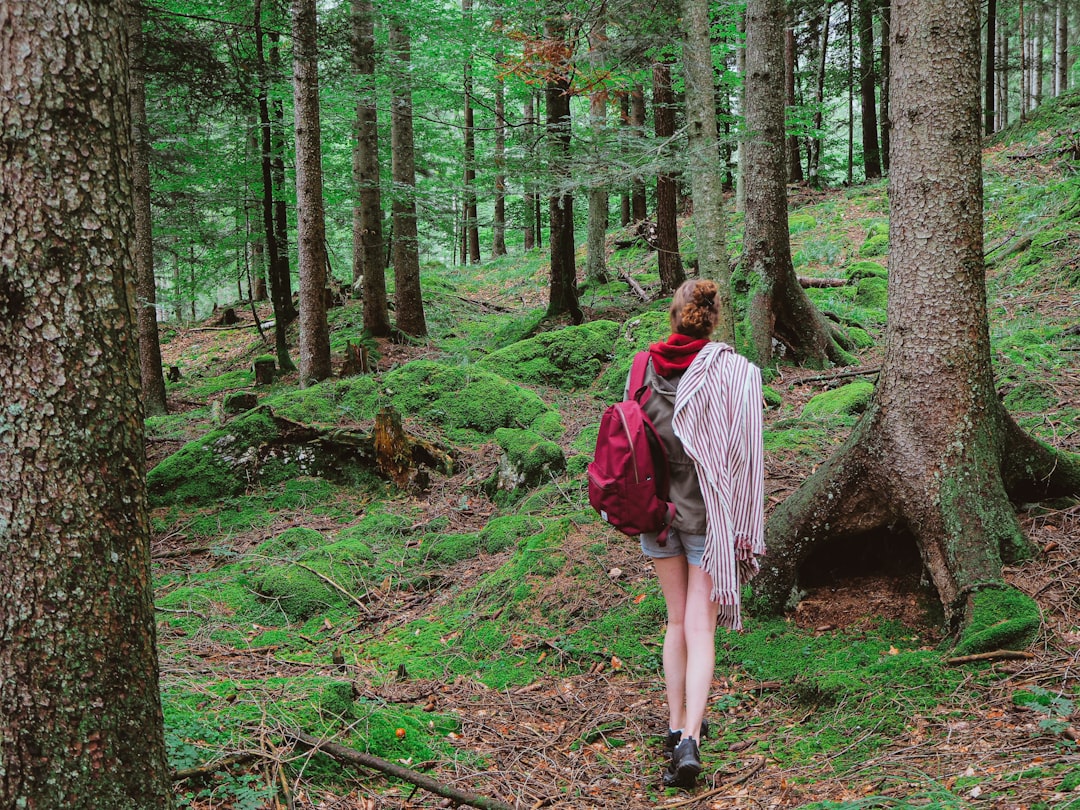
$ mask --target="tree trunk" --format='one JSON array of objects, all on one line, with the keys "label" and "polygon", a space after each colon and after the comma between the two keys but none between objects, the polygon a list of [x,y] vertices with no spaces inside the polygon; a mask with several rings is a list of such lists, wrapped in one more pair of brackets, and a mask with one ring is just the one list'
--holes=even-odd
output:
[{"label": "tree trunk", "polygon": [[[469,263],[478,265],[481,260],[479,241],[476,184],[476,165],[474,113],[472,100],[473,92],[473,82],[471,58],[467,58],[464,68],[463,86],[464,90],[463,130],[464,144],[464,175],[463,182],[464,204],[464,221]],[[461,7],[467,23],[472,12],[472,0],[461,0]]]},{"label": "tree trunk", "polygon": [[879,179],[882,174],[877,127],[876,104],[876,80],[874,66],[874,46],[873,4],[876,0],[859,0],[860,80],[861,114],[861,131],[865,180]]},{"label": "tree trunk", "polygon": [[1067,91],[1068,87],[1069,60],[1068,11],[1068,0],[1057,0],[1056,9],[1055,42],[1055,95],[1059,95]]},{"label": "tree trunk", "polygon": [[326,308],[327,262],[322,187],[316,0],[292,0],[292,13],[297,205],[300,284],[300,317],[299,322],[300,386],[305,387],[330,377],[332,373]]},{"label": "tree trunk", "polygon": [[[273,117],[271,126],[272,148],[271,160],[274,194],[274,225],[277,260],[274,266],[278,275],[283,305],[283,316],[288,324],[299,316],[293,301],[290,262],[288,243],[288,223],[286,199],[286,181],[284,165],[286,148],[283,102],[280,98],[274,98],[272,106]],[[270,76],[280,76],[283,72],[280,60],[279,34],[275,29],[269,35],[271,41],[270,56]]]},{"label": "tree trunk", "polygon": [[[646,111],[643,86],[636,82],[632,87],[630,93],[630,125],[638,138],[645,138]],[[643,178],[639,175],[634,175],[631,184],[631,220],[639,226],[648,219],[646,190]]]},{"label": "tree trunk", "polygon": [[879,9],[881,20],[881,67],[879,109],[880,138],[882,167],[884,172],[888,173],[890,166],[890,153],[891,145],[890,141],[891,127],[890,102],[890,76],[891,0],[881,0]]},{"label": "tree trunk", "polygon": [[144,49],[142,28],[146,10],[136,5],[128,18],[129,47],[131,52],[129,93],[131,101],[134,217],[133,250],[135,266],[140,364],[143,404],[147,416],[163,415],[168,411],[157,320],[151,210],[150,179],[150,148],[146,109]]},{"label": "tree trunk", "polygon": [[983,107],[984,119],[984,134],[988,136],[994,133],[995,115],[995,93],[996,89],[995,70],[996,28],[997,21],[996,0],[987,0],[984,71],[984,103]]},{"label": "tree trunk", "polygon": [[[789,9],[787,24],[785,28],[785,90],[787,107],[793,109],[797,106],[796,79],[797,53],[793,11]],[[800,141],[798,135],[793,132],[787,136],[787,156],[788,182],[799,183],[804,180],[800,152]]]},{"label": "tree trunk", "polygon": [[1028,78],[1028,66],[1026,58],[1027,50],[1025,28],[1025,9],[1024,0],[1019,0],[1018,9],[1018,32],[1020,85],[1019,94],[1019,115],[1021,121],[1026,121],[1029,97]]},{"label": "tree trunk", "polygon": [[[609,220],[609,196],[607,180],[602,177],[592,177],[590,181],[588,192],[587,247],[586,258],[586,276],[592,283],[603,284],[607,282],[606,257],[606,236]],[[594,79],[595,83],[590,94],[589,120],[593,142],[594,171],[598,171],[604,160],[605,136],[608,96],[606,84],[602,80]],[[605,16],[602,8],[589,33],[590,63],[594,76],[599,77],[603,68],[604,52],[607,41]]]},{"label": "tree trunk", "polygon": [[1036,109],[1042,104],[1045,60],[1043,55],[1045,40],[1045,6],[1038,4],[1035,8],[1034,29],[1032,39],[1033,80],[1032,109]]},{"label": "tree trunk", "polygon": [[997,129],[1002,129],[1009,124],[1009,72],[1008,50],[1009,34],[1005,19],[999,19],[998,32],[999,36],[998,77],[999,98],[997,108],[998,114]]},{"label": "tree trunk", "polygon": [[374,10],[371,0],[352,0],[352,66],[357,80],[358,96],[356,111],[356,143],[353,154],[353,177],[358,200],[353,212],[353,285],[359,282],[363,292],[363,326],[372,336],[383,337],[390,334],[385,277],[383,226],[374,49]]},{"label": "tree trunk", "polygon": [[677,183],[674,173],[671,140],[675,134],[675,101],[671,81],[671,64],[666,62],[658,62],[653,65],[652,77],[654,116],[654,133],[659,144],[660,166],[656,180],[656,220],[657,230],[656,247],[658,259],[661,296],[670,295],[681,285],[685,278],[678,242],[677,215]]},{"label": "tree trunk", "polygon": [[847,47],[847,101],[848,111],[847,122],[847,185],[851,186],[854,182],[854,36],[855,22],[853,12],[853,4],[856,0],[846,0],[847,18],[847,32],[848,36]]},{"label": "tree trunk", "polygon": [[5,547],[0,562],[0,804],[5,808],[167,810],[174,803],[163,735],[150,564],[150,527],[144,485],[143,411],[140,404],[135,275],[129,236],[135,232],[131,111],[128,93],[128,4],[119,0],[59,0],[0,6],[0,71],[6,87],[0,98],[0,131],[5,132],[0,184],[6,203],[0,230],[0,390],[4,391],[0,433],[0,522]]},{"label": "tree trunk", "polygon": [[894,6],[893,74],[894,146],[890,183],[889,307],[884,362],[870,407],[845,445],[771,515],[766,531],[770,562],[754,585],[760,604],[778,611],[786,600],[800,568],[812,553],[826,553],[830,542],[857,537],[860,547],[880,549],[893,529],[913,537],[953,628],[965,624],[981,591],[1003,588],[1001,558],[1016,559],[1028,551],[1008,497],[1029,498],[1080,490],[1080,460],[1038,443],[1019,430],[1001,406],[993,385],[987,316],[983,248],[979,74],[979,6],[977,0],[898,0]]},{"label": "tree trunk", "polygon": [[820,367],[830,361],[845,362],[848,358],[831,337],[830,328],[807,297],[793,269],[788,228],[784,119],[783,0],[752,0],[748,3],[746,33],[745,120],[749,135],[744,144],[747,193],[742,264],[751,286],[749,309],[754,359],[762,367],[774,361],[774,342],[782,344],[793,362]]},{"label": "tree trunk", "polygon": [[[745,7],[736,12],[737,16],[736,26],[737,32],[743,41],[743,47],[735,49],[736,73],[740,79],[736,92],[738,111],[739,115],[745,116],[745,94],[746,60],[745,38],[746,26],[746,16]],[[746,175],[745,146],[746,138],[745,134],[737,141],[737,155],[736,160],[738,168],[736,177],[735,198],[735,213],[744,213],[746,201]]]},{"label": "tree trunk", "polygon": [[[620,226],[625,229],[631,222],[631,203],[630,186],[625,184],[620,195]],[[630,123],[630,107],[629,92],[622,90],[617,92],[620,109],[620,127],[628,130]],[[629,152],[626,137],[620,137],[620,156],[625,160]]]},{"label": "tree trunk", "polygon": [[711,46],[709,8],[708,0],[682,0],[680,8],[684,39],[683,66],[686,89],[686,111],[688,127],[688,170],[691,180],[694,231],[699,260],[698,277],[716,281],[719,291],[719,318],[715,332],[715,338],[734,346],[734,319],[726,238],[726,224],[719,153],[717,147],[717,114],[715,100],[715,85]]},{"label": "tree trunk", "polygon": [[[495,78],[495,110],[494,156],[493,160],[495,171],[494,184],[495,200],[494,198],[492,257],[495,258],[507,254],[505,239],[506,221],[505,209],[506,187],[506,149],[505,82],[500,72]],[[496,64],[501,67],[505,56],[499,52],[496,56]],[[497,17],[496,24],[499,29],[502,25],[502,19]]]},{"label": "tree trunk", "polygon": [[281,267],[281,252],[278,247],[273,194],[273,143],[268,94],[269,86],[268,70],[264,55],[261,0],[254,0],[255,40],[255,49],[258,85],[258,101],[262,151],[261,160],[263,193],[262,198],[262,210],[267,252],[269,259],[269,277],[274,318],[275,348],[279,368],[283,371],[296,370],[289,355],[287,340],[287,327],[292,306],[290,288],[282,281],[289,276],[288,267]]},{"label": "tree trunk", "polygon": [[550,233],[550,291],[547,315],[552,318],[569,312],[574,323],[579,323],[584,319],[578,303],[574,246],[573,194],[566,185],[569,176],[568,159],[571,139],[569,49],[565,40],[565,24],[561,19],[549,18],[545,21],[544,32],[548,53],[552,55],[545,92],[547,133],[549,150],[549,161],[554,185],[549,201]]},{"label": "tree trunk", "polygon": [[403,23],[396,21],[391,24],[390,37],[390,49],[393,61],[395,83],[392,101],[391,132],[392,170],[395,192],[392,208],[394,234],[393,247],[393,259],[395,279],[395,295],[396,325],[403,332],[417,337],[427,336],[427,330],[420,281],[416,205],[415,200],[415,168],[411,82],[409,64],[411,59],[409,34]]},{"label": "tree trunk", "polygon": [[823,184],[820,175],[821,160],[823,149],[823,113],[826,67],[832,5],[830,0],[825,0],[824,5],[823,21],[820,30],[820,38],[818,42],[816,79],[814,98],[815,110],[813,118],[813,128],[815,133],[810,142],[808,162],[808,180],[811,187],[818,188]]},{"label": "tree trunk", "polygon": [[[539,217],[537,197],[533,189],[532,180],[525,182],[524,202],[525,216],[523,239],[526,252],[535,248],[538,236],[539,228],[536,224]],[[534,94],[531,89],[527,92],[524,104],[523,123],[527,142],[530,146],[530,157],[533,157],[532,146],[536,141],[535,131],[536,125],[536,107]]]}]

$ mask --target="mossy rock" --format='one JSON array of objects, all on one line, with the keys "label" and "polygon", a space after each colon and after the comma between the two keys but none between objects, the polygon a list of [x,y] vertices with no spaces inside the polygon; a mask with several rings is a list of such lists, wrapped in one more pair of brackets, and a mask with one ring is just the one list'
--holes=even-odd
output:
[{"label": "mossy rock", "polygon": [[482,546],[489,553],[496,553],[510,547],[520,545],[530,537],[544,531],[544,524],[535,517],[520,515],[507,515],[494,518],[482,529],[479,535]]},{"label": "mossy rock", "polygon": [[873,277],[887,279],[887,269],[882,264],[872,261],[866,260],[852,263],[846,270],[846,277],[851,280],[856,281],[860,280],[864,278]]},{"label": "mossy rock", "polygon": [[632,317],[621,325],[612,349],[613,360],[597,381],[596,392],[604,401],[611,402],[621,399],[633,357],[639,351],[645,350],[652,343],[664,340],[670,335],[670,321],[667,311],[668,302],[657,302],[658,307],[663,305],[663,309],[651,310]]},{"label": "mossy rock", "polygon": [[887,238],[889,234],[889,226],[888,222],[882,221],[878,221],[873,223],[868,227],[866,236],[869,239],[879,236],[884,236]]},{"label": "mossy rock", "polygon": [[320,532],[304,527],[293,527],[258,545],[255,550],[255,554],[267,557],[274,557],[293,558],[310,550],[325,545],[326,539]]},{"label": "mossy rock", "polygon": [[586,388],[591,386],[612,354],[612,346],[619,332],[619,325],[613,321],[602,320],[576,326],[571,326],[532,337],[492,353],[477,363],[479,367],[494,371],[505,377],[531,385],[546,385],[567,390]]},{"label": "mossy rock", "polygon": [[954,653],[958,655],[968,655],[1001,649],[1022,649],[1033,641],[1041,626],[1042,618],[1037,604],[1031,597],[1012,587],[981,589],[973,595],[970,614]]},{"label": "mossy rock", "polygon": [[422,554],[428,561],[446,565],[450,565],[463,560],[475,558],[482,547],[482,542],[478,533],[456,533],[452,534],[438,534],[428,535],[423,538],[421,545]]},{"label": "mossy rock", "polygon": [[763,386],[762,393],[766,406],[772,408],[777,408],[781,406],[783,401],[781,395],[770,386]]},{"label": "mossy rock", "polygon": [[1016,412],[1041,413],[1055,408],[1058,404],[1057,396],[1053,389],[1037,381],[1029,380],[1020,383],[1011,389],[1003,398],[1003,403],[1008,410]]},{"label": "mossy rock", "polygon": [[495,431],[495,439],[504,452],[500,458],[499,473],[499,489],[512,491],[524,487],[534,487],[554,473],[561,472],[565,469],[566,462],[562,449],[555,443],[545,439],[533,431],[510,428],[502,428]]},{"label": "mossy rock", "polygon": [[552,440],[560,439],[566,430],[562,421],[561,414],[555,410],[551,410],[539,416],[533,423],[531,427],[536,432],[545,438]]},{"label": "mossy rock", "polygon": [[888,283],[886,279],[877,277],[863,277],[858,283],[854,300],[856,304],[865,307],[885,310],[887,304],[887,291]]},{"label": "mossy rock", "polygon": [[859,252],[860,257],[869,257],[882,256],[887,254],[889,245],[889,238],[887,234],[879,234],[869,237],[861,246]]},{"label": "mossy rock", "polygon": [[815,228],[817,225],[817,220],[812,216],[808,214],[791,214],[788,219],[789,231],[792,235]]},{"label": "mossy rock", "polygon": [[378,382],[375,375],[361,375],[340,379],[330,380],[302,389],[289,390],[265,399],[264,403],[277,414],[285,418],[305,424],[338,424],[344,419],[352,422],[373,418],[379,407]]},{"label": "mossy rock", "polygon": [[803,407],[802,416],[851,415],[862,413],[868,405],[873,394],[874,387],[871,383],[864,381],[856,381],[815,396]]},{"label": "mossy rock", "polygon": [[290,622],[301,623],[312,617],[343,605],[345,600],[342,594],[312,572],[294,565],[286,565],[270,568],[255,580],[255,590],[262,598],[273,600]]},{"label": "mossy rock", "polygon": [[211,504],[243,492],[248,484],[248,477],[244,473],[249,461],[250,449],[271,441],[278,436],[278,429],[273,419],[265,409],[260,408],[239,416],[224,427],[210,431],[204,436],[187,444],[153,468],[147,475],[147,488],[151,507],[176,503]]}]

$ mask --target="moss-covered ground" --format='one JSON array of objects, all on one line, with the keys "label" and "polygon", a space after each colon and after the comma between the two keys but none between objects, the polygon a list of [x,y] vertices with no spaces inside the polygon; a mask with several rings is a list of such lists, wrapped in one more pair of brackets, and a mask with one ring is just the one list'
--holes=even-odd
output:
[{"label": "moss-covered ground", "polygon": [[[162,351],[182,377],[169,385],[171,414],[147,420],[162,691],[171,765],[182,770],[243,753],[210,777],[177,781],[178,806],[194,808],[436,808],[442,801],[395,779],[349,768],[290,744],[292,730],[324,737],[520,807],[662,807],[676,795],[660,787],[660,736],[667,719],[662,681],[663,595],[634,541],[612,532],[587,506],[585,479],[601,410],[620,394],[633,353],[667,334],[666,300],[641,302],[623,281],[582,285],[583,326],[545,319],[547,252],[516,250],[479,268],[426,264],[422,270],[429,340],[394,342],[364,335],[359,301],[330,312],[336,368],[347,341],[368,346],[376,372],[298,390],[294,373],[255,389],[250,361],[267,351],[252,328],[224,332],[169,327]],[[960,647],[944,635],[916,571],[836,569],[783,619],[749,619],[744,634],[719,633],[699,807],[1020,807],[1079,808],[1080,760],[1076,744],[1080,626],[1080,509],[1073,503],[1025,505],[1020,519],[1042,554],[1005,572],[1012,590],[982,589]],[[992,348],[1000,395],[1022,426],[1061,449],[1080,450],[1076,264],[1080,182],[1052,150],[1021,159],[1057,138],[1026,126],[996,138],[986,155],[987,249],[1029,236],[1030,248],[991,262],[988,279]],[[782,366],[771,376],[766,413],[767,509],[774,507],[846,439],[875,384],[885,326],[889,216],[884,183],[797,196],[790,223],[798,274],[851,280],[846,286],[809,289],[811,299],[853,343],[859,367],[821,372]],[[229,463],[273,439],[265,413],[224,414],[221,400],[234,390],[252,390],[278,416],[324,429],[368,430],[384,405],[399,409],[407,432],[454,449],[454,473],[433,472],[424,490],[400,492],[374,474],[332,480],[312,474],[296,456],[275,456],[259,467]],[[654,294],[659,283],[654,252],[632,246],[609,251],[608,263]],[[951,664],[953,655],[989,646],[1016,647],[1021,657]],[[512,485],[499,488],[500,464],[513,465]],[[692,229],[683,231],[684,259],[694,254]],[[737,254],[739,218],[733,216],[730,245]]]}]

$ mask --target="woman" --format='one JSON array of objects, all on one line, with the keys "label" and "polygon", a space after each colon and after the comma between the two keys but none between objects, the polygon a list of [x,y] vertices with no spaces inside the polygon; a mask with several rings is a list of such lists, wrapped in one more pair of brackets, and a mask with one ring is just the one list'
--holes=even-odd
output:
[{"label": "woman", "polygon": [[663,650],[663,662],[670,719],[665,748],[672,756],[664,774],[664,785],[692,788],[701,769],[699,742],[705,725],[704,714],[714,671],[714,639],[717,622],[730,629],[740,630],[740,585],[758,571],[756,557],[764,553],[761,372],[737,353],[728,345],[709,340],[719,317],[717,286],[710,280],[690,280],[677,289],[670,308],[671,335],[667,341],[649,346],[650,364],[644,380],[650,391],[642,406],[655,425],[667,450],[671,483],[670,496],[677,510],[665,543],[655,534],[641,535],[642,549],[653,561],[665,599],[668,619]]}]

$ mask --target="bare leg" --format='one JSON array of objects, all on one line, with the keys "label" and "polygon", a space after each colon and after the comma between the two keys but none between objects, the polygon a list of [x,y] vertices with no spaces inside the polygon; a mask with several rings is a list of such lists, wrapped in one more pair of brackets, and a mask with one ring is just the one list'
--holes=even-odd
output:
[{"label": "bare leg", "polygon": [[684,735],[700,741],[700,727],[703,719],[715,668],[715,632],[719,606],[709,598],[712,585],[711,577],[698,566],[688,565],[688,574],[684,623],[686,660],[685,681],[685,693],[686,715],[684,719]]},{"label": "bare leg", "polygon": [[677,730],[685,728],[686,716],[687,647],[685,625],[688,578],[688,566],[685,556],[652,559],[660,583],[667,607],[667,623],[663,651],[663,666],[670,717],[669,728]]}]

